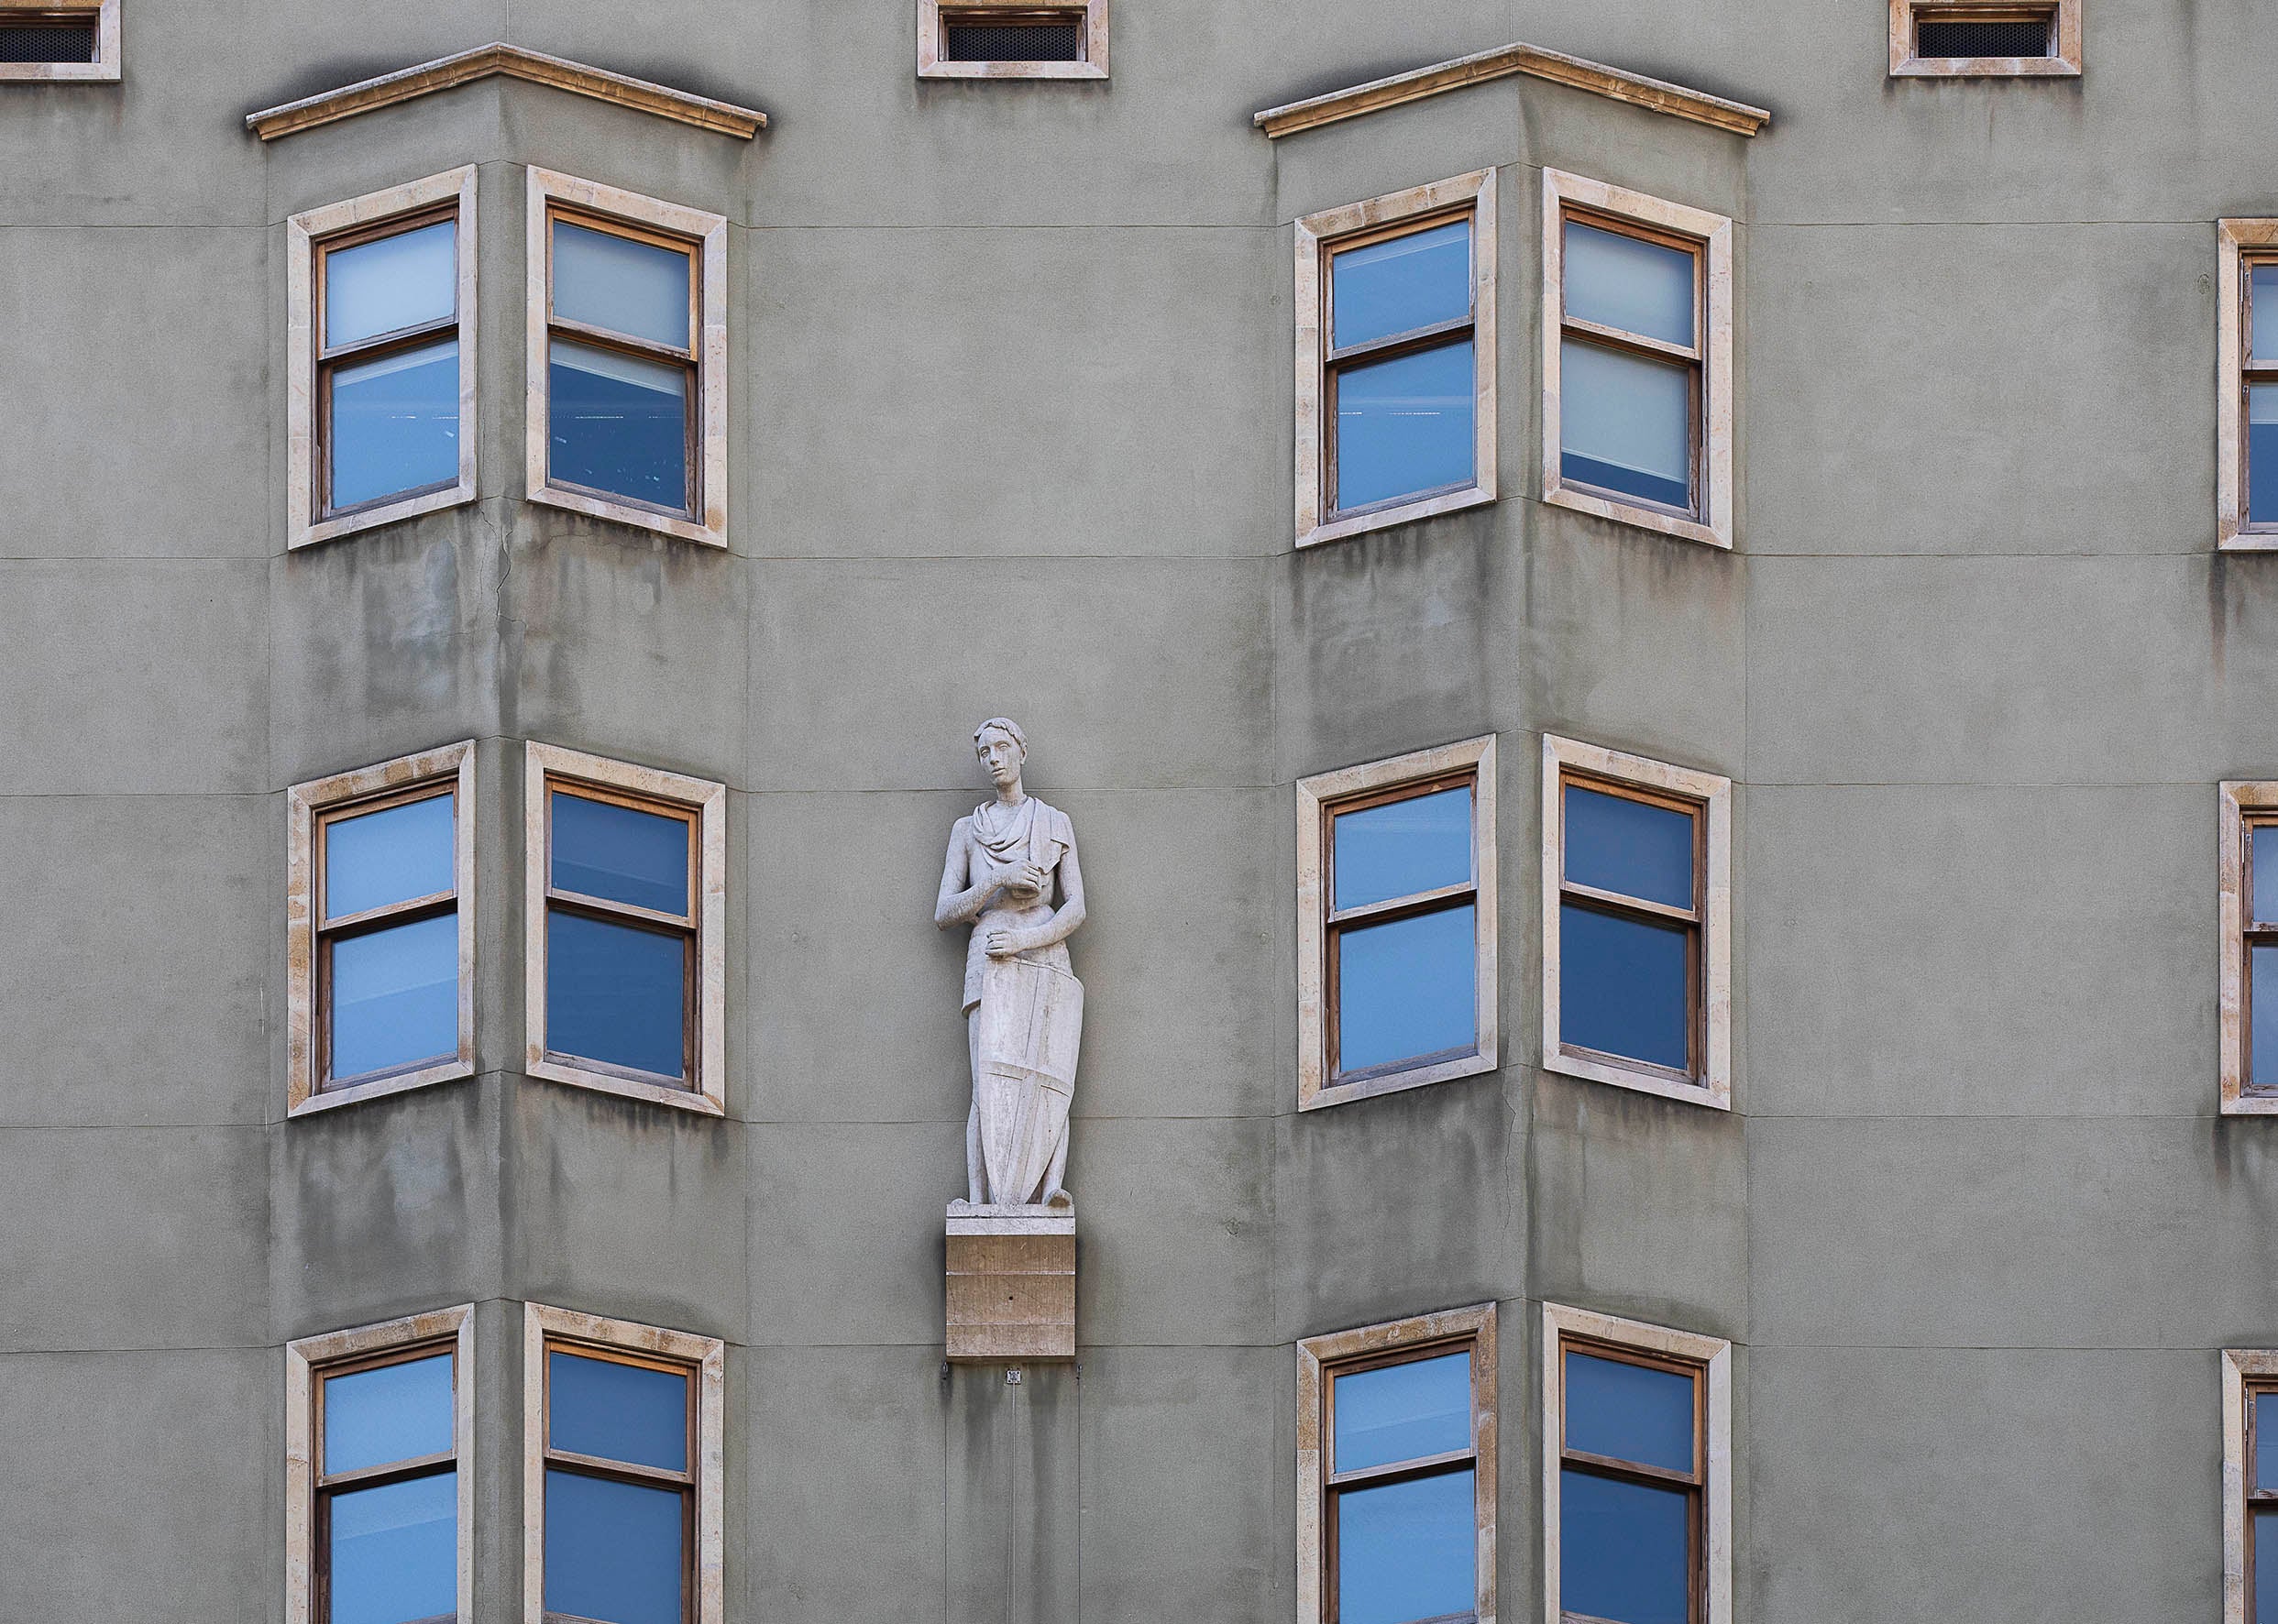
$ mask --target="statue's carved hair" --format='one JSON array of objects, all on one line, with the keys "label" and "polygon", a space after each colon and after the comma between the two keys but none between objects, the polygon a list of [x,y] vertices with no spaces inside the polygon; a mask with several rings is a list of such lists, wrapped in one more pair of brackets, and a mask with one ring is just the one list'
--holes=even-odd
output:
[{"label": "statue's carved hair", "polygon": [[977,752],[981,747],[983,738],[988,730],[996,730],[1008,734],[1025,755],[1028,748],[1025,733],[1018,724],[1008,718],[999,716],[986,719],[974,730],[974,742]]}]

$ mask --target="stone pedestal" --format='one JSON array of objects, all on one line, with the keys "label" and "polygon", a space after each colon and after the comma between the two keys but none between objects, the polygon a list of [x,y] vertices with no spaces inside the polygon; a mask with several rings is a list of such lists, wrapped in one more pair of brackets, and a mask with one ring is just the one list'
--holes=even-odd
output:
[{"label": "stone pedestal", "polygon": [[965,1363],[1073,1360],[1075,1355],[1075,1220],[1073,1206],[975,1205],[959,1200],[949,1205],[946,1232],[946,1344],[948,1360]]}]

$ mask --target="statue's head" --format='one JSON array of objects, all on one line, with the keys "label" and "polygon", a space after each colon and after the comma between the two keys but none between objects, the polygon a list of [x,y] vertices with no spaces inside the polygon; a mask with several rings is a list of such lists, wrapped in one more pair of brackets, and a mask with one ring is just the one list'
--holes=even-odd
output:
[{"label": "statue's head", "polygon": [[974,746],[977,755],[998,788],[1006,788],[1018,780],[1026,756],[1025,734],[1017,723],[1007,718],[996,717],[983,722],[974,733]]}]

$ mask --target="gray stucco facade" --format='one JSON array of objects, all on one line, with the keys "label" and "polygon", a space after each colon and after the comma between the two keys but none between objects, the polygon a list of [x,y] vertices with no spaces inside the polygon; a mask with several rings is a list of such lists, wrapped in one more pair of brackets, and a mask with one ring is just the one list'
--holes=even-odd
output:
[{"label": "gray stucco facade", "polygon": [[[121,84],[0,87],[0,1620],[231,1624],[283,1618],[283,1344],[450,1303],[477,1303],[477,1616],[521,1617],[520,1303],[536,1300],[726,1339],[728,1619],[1049,1624],[1292,1618],[1297,1339],[1490,1300],[1502,1304],[1501,1612],[1540,1618],[1538,1316],[1551,1300],[1733,1341],[1737,1618],[1766,1623],[2216,1619],[2222,1567],[2218,1348],[2278,1345],[2278,1123],[2217,1114],[2217,782],[2278,775],[2278,561],[2215,550],[2216,219],[2275,214],[2277,13],[2250,0],[2087,0],[2085,76],[2033,82],[1888,79],[1883,0],[1546,4],[1122,0],[1106,83],[927,83],[913,75],[909,0],[128,5]],[[1029,729],[1031,784],[1082,828],[1092,918],[1072,950],[1090,993],[1069,1183],[1083,1205],[1077,1368],[943,1366],[941,1205],[962,1191],[966,1083],[957,940],[930,927],[943,834],[983,796],[970,730],[1000,711]],[[1300,1115],[1295,1107],[1293,784],[1304,775],[1491,732],[1502,741],[1502,1067],[1488,1074]],[[527,1080],[522,1070],[522,761],[526,739],[723,782],[731,788],[727,1116],[718,1121]],[[522,173],[537,164],[728,216],[731,546],[715,551],[522,501]],[[1501,500],[1298,553],[1291,545],[1293,219],[1491,165],[1499,170]],[[1730,554],[1540,503],[1540,170],[1551,166],[1733,216],[1738,265],[1737,545]],[[1730,776],[1736,785],[1733,1113],[1631,1094],[1540,1070],[1539,736],[1546,730]],[[482,196],[479,501],[287,553],[285,218],[473,161]],[[285,788],[463,738],[479,741],[476,1077],[302,1119],[285,1119]],[[495,78],[264,145],[245,113],[498,38],[768,111],[754,142]],[[1254,111],[1519,38],[1772,109],[1754,138],[1514,77],[1270,142]]]}]

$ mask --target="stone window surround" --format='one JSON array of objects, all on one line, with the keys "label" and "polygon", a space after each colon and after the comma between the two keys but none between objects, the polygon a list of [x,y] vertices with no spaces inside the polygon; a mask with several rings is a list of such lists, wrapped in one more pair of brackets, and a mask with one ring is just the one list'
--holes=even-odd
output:
[{"label": "stone window surround", "polygon": [[[727,830],[725,787],[721,784],[622,763],[533,741],[525,749],[525,847],[526,1072],[530,1076],[713,1115],[724,1115],[724,1057]],[[554,777],[601,786],[694,812],[699,894],[690,900],[696,923],[697,1033],[694,1070],[686,1089],[648,1082],[549,1054],[546,1046],[548,819],[547,787]]]},{"label": "stone window surround", "polygon": [[2224,781],[2219,787],[2218,872],[2219,971],[2218,999],[2220,1114],[2229,1115],[2278,1114],[2278,1093],[2256,1093],[2250,1089],[2249,981],[2245,934],[2251,918],[2248,832],[2250,819],[2278,819],[2278,781]]},{"label": "stone window surround", "polygon": [[944,17],[962,11],[1001,12],[1008,10],[1064,9],[1073,13],[1079,6],[1068,0],[1053,5],[1048,0],[1033,0],[1027,5],[1008,0],[918,0],[918,76],[922,79],[1106,80],[1109,76],[1109,0],[1082,0],[1085,28],[1084,60],[1078,61],[947,60],[941,57]]},{"label": "stone window surround", "polygon": [[[292,216],[288,221],[288,549],[293,549],[475,500],[479,424],[477,396],[477,167],[470,164]],[[453,486],[407,496],[332,518],[322,518],[319,505],[324,481],[316,462],[317,386],[320,314],[314,290],[316,257],[323,238],[456,201],[456,261],[459,387],[458,474]]]},{"label": "stone window surround", "polygon": [[[1542,367],[1543,477],[1545,502],[1722,549],[1733,546],[1734,423],[1734,282],[1732,218],[1546,167],[1543,178]],[[1563,268],[1564,220],[1573,208],[1699,241],[1703,318],[1700,472],[1700,519],[1689,518],[1565,481],[1561,470],[1560,374],[1564,309]]]},{"label": "stone window surround", "polygon": [[[728,545],[727,460],[728,437],[727,225],[725,217],[534,166],[527,170],[526,286],[525,472],[527,499],[703,544]],[[550,206],[556,203],[687,239],[699,266],[699,342],[697,347],[696,408],[699,421],[692,451],[697,491],[695,521],[582,490],[553,486],[548,479],[548,321],[551,256],[547,219]]]},{"label": "stone window surround", "polygon": [[[287,928],[287,1024],[288,1117],[299,1116],[472,1075],[475,1069],[474,959],[475,863],[475,743],[467,741],[292,786],[288,792]],[[458,949],[458,1037],[457,1056],[417,1070],[383,1076],[335,1090],[317,1091],[315,1070],[317,1008],[315,983],[317,933],[316,827],[321,815],[349,802],[419,785],[455,780],[455,872]]]},{"label": "stone window surround", "polygon": [[2278,551],[2278,525],[2250,527],[2247,520],[2246,431],[2243,375],[2250,344],[2244,326],[2249,255],[2266,258],[2278,248],[2278,219],[2224,218],[2218,221],[2217,332],[2217,546],[2226,551]]},{"label": "stone window surround", "polygon": [[545,1503],[547,1385],[545,1357],[549,1345],[579,1344],[642,1355],[687,1366],[695,1391],[697,1420],[695,1442],[695,1593],[691,1624],[724,1624],[724,1345],[721,1340],[530,1302],[523,1305],[523,1587],[524,1624],[545,1624]]},{"label": "stone window surround", "polygon": [[58,0],[0,0],[0,24],[6,24],[11,13],[40,15],[59,10],[94,13],[96,30],[96,60],[91,62],[31,63],[0,63],[0,82],[116,82],[121,81],[121,0],[105,0],[77,5],[62,4]]},{"label": "stone window surround", "polygon": [[474,1617],[475,1488],[474,1451],[474,1311],[469,1303],[363,1327],[292,1341],[286,1346],[286,1592],[285,1624],[313,1624],[314,1617],[316,1445],[314,1387],[323,1366],[425,1344],[451,1346],[456,1354],[454,1378],[454,1425],[457,1495],[457,1624],[471,1624]]},{"label": "stone window surround", "polygon": [[2253,1624],[2250,1603],[2247,1490],[2252,1465],[2248,1451],[2248,1399],[2250,1383],[2266,1388],[2278,1385],[2278,1349],[2223,1349],[2221,1369],[2223,1451],[2222,1468],[2223,1529],[2222,1624]]},{"label": "stone window surround", "polygon": [[[1497,477],[1496,180],[1498,170],[1490,168],[1302,217],[1294,223],[1295,400],[1294,479],[1294,545],[1302,548],[1495,501]],[[1329,513],[1324,478],[1330,451],[1326,356],[1327,263],[1337,238],[1411,220],[1424,225],[1431,215],[1453,216],[1467,212],[1472,220],[1473,334],[1476,376],[1474,481],[1469,486],[1341,516]]]},{"label": "stone window surround", "polygon": [[1326,1499],[1324,1464],[1328,1453],[1323,1434],[1330,1381],[1337,1365],[1398,1350],[1419,1350],[1438,1343],[1443,1353],[1469,1345],[1471,1366],[1476,1521],[1477,1624],[1495,1624],[1497,1576],[1496,1537],[1498,1495],[1496,1303],[1491,1302],[1302,1339],[1298,1344],[1296,1460],[1297,1480],[1296,1624],[1325,1624],[1326,1570],[1334,1554],[1326,1548]]},{"label": "stone window surround", "polygon": [[1562,1349],[1568,1340],[1592,1342],[1696,1365],[1706,1388],[1705,1405],[1707,1480],[1703,1492],[1703,1624],[1733,1624],[1732,1453],[1732,1344],[1724,1340],[1611,1316],[1546,1301],[1543,1305],[1541,1417],[1544,1624],[1561,1624],[1560,1490],[1563,1453]]},{"label": "stone window surround", "polygon": [[2018,0],[1888,0],[1889,76],[1896,77],[2078,77],[2082,72],[2082,0],[2054,0],[2055,50],[2051,57],[1947,59],[1917,57],[1914,52],[1916,14],[1931,10],[1947,16],[1973,10],[2012,13],[2021,8]]},{"label": "stone window surround", "polygon": [[[1542,875],[1544,916],[1543,1067],[1548,1070],[1720,1110],[1731,1110],[1731,885],[1733,789],[1731,779],[1545,733],[1542,761]],[[1564,1050],[1559,1038],[1560,907],[1563,873],[1563,783],[1569,774],[1608,780],[1696,802],[1702,807],[1704,867],[1700,927],[1702,1065],[1696,1083],[1680,1082],[1657,1070]]]},{"label": "stone window surround", "polygon": [[[1492,1070],[1499,1062],[1496,768],[1495,735],[1489,735],[1301,779],[1297,785],[1297,942],[1299,1111],[1314,1110]],[[1334,803],[1384,789],[1466,771],[1474,773],[1473,818],[1478,1044],[1470,1054],[1345,1083],[1334,1083],[1328,1076],[1327,897],[1327,818]]]}]

